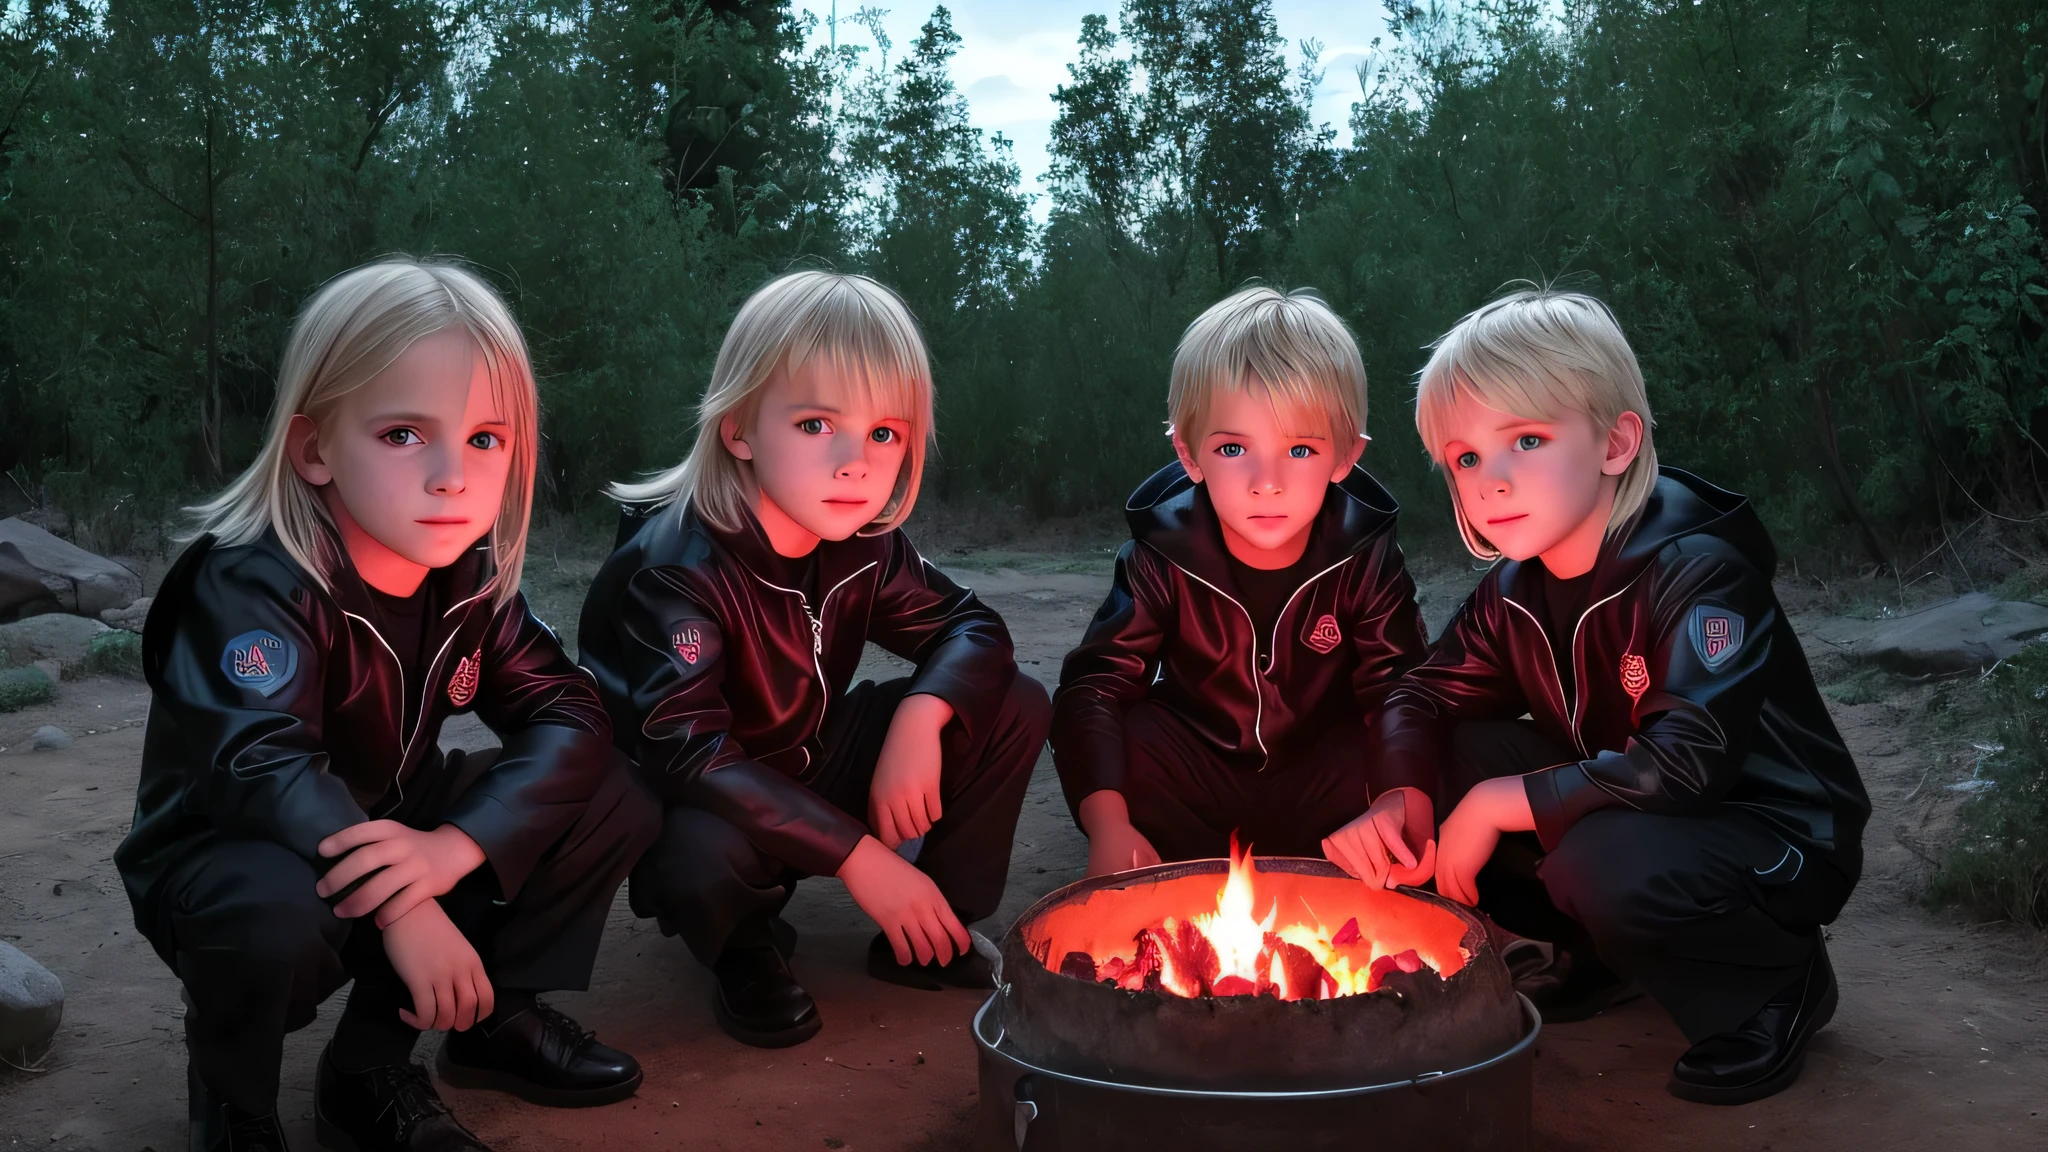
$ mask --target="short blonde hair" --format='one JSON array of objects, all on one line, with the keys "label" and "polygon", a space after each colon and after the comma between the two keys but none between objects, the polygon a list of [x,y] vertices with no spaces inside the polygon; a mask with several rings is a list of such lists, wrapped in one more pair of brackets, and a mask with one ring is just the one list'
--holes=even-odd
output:
[{"label": "short blonde hair", "polygon": [[1451,411],[1462,393],[1493,409],[1530,420],[1550,420],[1565,412],[1583,413],[1600,429],[1611,428],[1624,412],[1636,412],[1644,426],[1639,453],[1621,478],[1606,531],[1609,536],[1630,523],[1646,502],[1657,478],[1657,458],[1651,435],[1653,420],[1639,363],[1608,305],[1590,295],[1533,286],[1509,293],[1469,313],[1435,343],[1417,386],[1416,425],[1426,450],[1447,479],[1463,542],[1476,557],[1492,561],[1501,553],[1473,529],[1460,504],[1456,484],[1445,465],[1443,451],[1450,438]]},{"label": "short blonde hair", "polygon": [[517,593],[523,566],[537,457],[538,398],[526,343],[505,302],[478,275],[452,263],[393,256],[346,272],[327,282],[304,306],[287,340],[266,442],[253,463],[217,497],[187,510],[196,518],[195,535],[212,533],[222,545],[249,545],[274,527],[287,553],[327,591],[344,560],[336,529],[323,502],[287,460],[287,435],[293,416],[302,414],[323,425],[344,396],[378,376],[419,339],[457,326],[469,332],[484,358],[498,408],[511,426],[511,464],[500,509],[489,536],[499,578],[493,602],[502,606]]},{"label": "short blonde hair", "polygon": [[606,493],[623,505],[651,509],[674,503],[679,511],[693,502],[704,522],[727,532],[738,532],[749,514],[748,490],[753,464],[735,457],[721,439],[721,423],[730,416],[745,430],[757,418],[762,392],[777,371],[795,371],[815,356],[826,356],[841,380],[910,425],[907,455],[889,500],[862,534],[886,531],[906,519],[915,504],[933,423],[933,387],[926,348],[914,318],[898,295],[870,277],[808,269],[778,277],[745,301],[723,340],[706,392],[697,406],[697,441],[682,462],[641,482],[611,484]]},{"label": "short blonde hair", "polygon": [[1248,391],[1261,388],[1279,412],[1319,414],[1326,422],[1332,442],[1340,453],[1365,432],[1367,409],[1366,376],[1361,356],[1349,329],[1319,297],[1306,288],[1287,293],[1263,286],[1243,289],[1208,308],[1188,326],[1178,346],[1172,368],[1168,399],[1170,432],[1178,433],[1191,449],[1203,430],[1215,397],[1223,390]]}]

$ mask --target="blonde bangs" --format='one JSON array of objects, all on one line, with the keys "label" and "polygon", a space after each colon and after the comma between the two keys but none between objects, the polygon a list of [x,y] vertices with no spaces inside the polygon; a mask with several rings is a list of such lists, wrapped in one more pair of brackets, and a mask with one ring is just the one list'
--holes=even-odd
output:
[{"label": "blonde bangs", "polygon": [[1588,295],[1539,288],[1514,291],[1468,314],[1432,346],[1431,355],[1417,382],[1416,426],[1427,453],[1446,478],[1461,534],[1470,552],[1483,560],[1497,559],[1500,553],[1470,527],[1443,454],[1452,437],[1453,411],[1462,398],[1526,420],[1552,421],[1564,413],[1582,413],[1599,428],[1611,428],[1624,412],[1635,412],[1643,422],[1643,439],[1636,458],[1622,475],[1606,531],[1609,536],[1632,522],[1655,486],[1658,463],[1651,431],[1654,425],[1640,366],[1614,315],[1604,303]]},{"label": "blonde bangs", "polygon": [[874,408],[911,424],[906,457],[888,503],[861,534],[879,534],[901,525],[914,507],[934,426],[934,390],[925,343],[906,305],[894,292],[867,276],[810,270],[783,275],[759,290],[743,305],[723,341],[708,388],[698,406],[696,441],[683,461],[638,483],[613,483],[606,492],[620,504],[643,508],[694,504],[704,522],[727,532],[739,532],[750,513],[752,463],[735,458],[721,441],[719,427],[728,416],[744,428],[754,425],[763,391],[779,371],[795,371],[822,356],[840,385]]},{"label": "blonde bangs", "polygon": [[1276,415],[1296,433],[1312,427],[1324,430],[1338,452],[1365,433],[1367,408],[1366,378],[1361,356],[1347,326],[1318,298],[1304,289],[1285,294],[1267,286],[1244,289],[1209,308],[1188,327],[1176,352],[1169,389],[1169,427],[1191,445],[1204,434],[1216,397],[1227,391],[1261,395],[1273,405]]}]

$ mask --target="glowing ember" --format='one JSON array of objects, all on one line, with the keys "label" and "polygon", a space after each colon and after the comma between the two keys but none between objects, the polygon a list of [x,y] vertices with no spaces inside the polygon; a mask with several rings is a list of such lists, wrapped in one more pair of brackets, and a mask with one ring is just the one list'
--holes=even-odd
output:
[{"label": "glowing ember", "polygon": [[[1412,973],[1428,970],[1442,978],[1456,972],[1467,958],[1455,942],[1461,927],[1455,918],[1400,894],[1378,892],[1354,881],[1344,882],[1348,901],[1396,913],[1361,924],[1356,914],[1333,926],[1323,923],[1298,890],[1288,897],[1299,918],[1277,925],[1282,900],[1274,896],[1259,916],[1251,856],[1233,844],[1227,880],[1217,894],[1215,911],[1185,917],[1168,914],[1139,929],[1124,948],[1094,946],[1065,952],[1057,968],[1065,976],[1113,984],[1128,990],[1152,989],[1183,997],[1269,995],[1285,1000],[1320,999],[1374,992],[1392,971]],[[1446,925],[1420,924],[1417,913],[1433,913],[1447,918],[1448,940],[1443,935]],[[1417,908],[1387,908],[1391,899]],[[1050,938],[1041,959],[1051,956]]]}]

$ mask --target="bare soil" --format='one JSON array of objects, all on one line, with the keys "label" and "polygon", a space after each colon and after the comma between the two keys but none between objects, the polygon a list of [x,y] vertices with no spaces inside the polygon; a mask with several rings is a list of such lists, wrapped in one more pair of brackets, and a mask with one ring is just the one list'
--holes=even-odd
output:
[{"label": "bare soil", "polygon": [[[2048,965],[2040,933],[1970,922],[1921,904],[1928,854],[1939,850],[1956,798],[1945,786],[1969,774],[1968,731],[1928,722],[1928,702],[1941,686],[1882,683],[1833,708],[1875,802],[1864,880],[1829,936],[1843,988],[1840,1013],[1816,1043],[1801,1083],[1776,1098],[1740,1109],[1708,1109],[1671,1099],[1662,1087],[1683,1040],[1655,1004],[1642,1000],[1585,1023],[1545,1029],[1536,1066],[1538,1147],[1548,1150],[1777,1149],[2034,1149],[2048,1146]],[[979,997],[967,992],[921,993],[872,982],[860,967],[870,929],[834,882],[802,887],[790,913],[803,935],[795,967],[820,1001],[827,1027],[815,1041],[788,1051],[756,1051],[724,1038],[710,1019],[708,978],[676,943],[616,904],[591,991],[552,999],[645,1064],[648,1079],[634,1101],[573,1113],[534,1108],[495,1094],[444,1090],[459,1114],[495,1148],[939,1150],[964,1147],[976,1100],[974,1049],[966,1029]],[[55,1049],[35,1071],[0,1070],[0,1146],[171,1152],[185,1143],[181,1010],[175,981],[135,931],[110,856],[129,822],[148,693],[132,680],[65,681],[55,702],[0,718],[0,934],[57,972],[68,989],[65,1024]],[[1009,620],[1024,669],[1048,684],[1103,595],[1118,531],[1111,517],[1018,531],[1008,516],[925,517],[932,558],[971,584]],[[1081,876],[1086,847],[1065,813],[1048,758],[1042,758],[1023,813],[1004,909],[982,929],[994,935],[1037,896]],[[574,617],[608,534],[560,531],[533,549],[527,579],[536,608],[573,643]],[[343,997],[335,997],[317,1024],[289,1039],[280,1105],[294,1146],[310,1150],[311,1069]],[[1466,565],[1420,566],[1425,614],[1438,626],[1477,577]],[[1787,584],[1781,592],[1799,625],[1819,620],[1837,598]],[[28,734],[44,723],[63,726],[76,740],[64,751],[28,751]],[[489,734],[470,724],[444,734],[449,746],[488,744]],[[1849,672],[1809,642],[1823,680]],[[876,654],[870,674],[892,675],[893,660]]]}]

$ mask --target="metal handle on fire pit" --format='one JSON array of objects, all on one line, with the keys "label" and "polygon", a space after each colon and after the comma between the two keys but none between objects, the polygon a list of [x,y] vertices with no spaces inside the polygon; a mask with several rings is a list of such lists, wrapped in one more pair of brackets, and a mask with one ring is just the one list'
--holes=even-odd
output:
[{"label": "metal handle on fire pit", "polygon": [[1014,1108],[1013,1119],[1013,1131],[1016,1148],[1021,1152],[1026,1148],[1030,1127],[1039,1114],[1038,1104],[1033,1100],[1037,1078],[1031,1074],[1019,1078],[1013,1089]]}]

